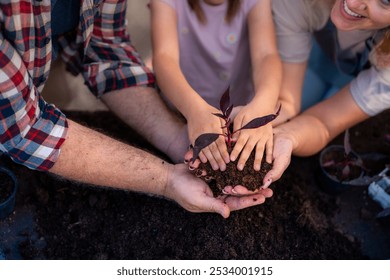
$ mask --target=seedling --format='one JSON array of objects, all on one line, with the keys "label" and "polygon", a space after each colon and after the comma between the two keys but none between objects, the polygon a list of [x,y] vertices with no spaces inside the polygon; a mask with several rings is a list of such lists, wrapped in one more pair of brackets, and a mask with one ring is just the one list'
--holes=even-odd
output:
[{"label": "seedling", "polygon": [[226,133],[221,134],[217,133],[209,133],[201,134],[195,141],[193,148],[193,156],[191,160],[193,162],[196,160],[201,150],[203,149],[218,139],[219,136],[225,136],[229,150],[232,146],[232,138],[234,134],[242,130],[247,129],[251,129],[258,128],[267,124],[273,120],[279,115],[281,109],[280,105],[276,113],[253,119],[248,123],[244,126],[240,128],[235,131],[232,131],[231,124],[231,120],[230,116],[233,110],[233,104],[230,104],[230,98],[229,87],[222,96],[220,100],[220,109],[222,113],[214,113],[212,114],[224,120],[224,126],[220,127],[224,130],[226,127]]},{"label": "seedling", "polygon": [[332,171],[340,181],[350,180],[352,176],[351,175],[352,168],[357,168],[360,170],[365,170],[362,158],[353,151],[351,147],[350,140],[350,134],[347,128],[344,135],[344,153],[342,158],[336,158],[336,156],[322,163],[323,167],[327,169]]}]

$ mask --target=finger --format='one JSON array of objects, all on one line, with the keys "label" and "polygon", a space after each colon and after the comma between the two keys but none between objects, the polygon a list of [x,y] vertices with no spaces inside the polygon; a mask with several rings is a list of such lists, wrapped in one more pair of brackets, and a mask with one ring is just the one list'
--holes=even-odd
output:
[{"label": "finger", "polygon": [[237,185],[232,189],[232,193],[236,195],[249,195],[254,194],[259,192],[259,190],[251,191],[253,190],[248,190],[245,186],[241,185]]},{"label": "finger", "polygon": [[214,198],[210,198],[210,201],[206,200],[205,199],[205,203],[208,203],[209,207],[209,212],[214,212],[220,214],[222,217],[227,218],[229,217],[230,213],[230,209],[228,205],[223,202],[224,200],[224,199],[222,200]]},{"label": "finger", "polygon": [[222,158],[220,149],[221,150],[223,150],[223,146],[226,146],[224,140],[219,141],[218,139],[216,142],[209,146],[213,156],[219,169],[222,171],[226,170],[226,164],[224,159]]},{"label": "finger", "polygon": [[289,165],[291,158],[290,154],[288,154],[288,155],[276,157],[275,158],[273,162],[273,166],[271,170],[265,175],[263,182],[265,184],[270,184],[270,182],[274,182],[278,180],[282,175]]},{"label": "finger", "polygon": [[195,176],[199,178],[204,177],[207,175],[207,171],[203,169],[195,169],[193,173]]},{"label": "finger", "polygon": [[261,204],[265,202],[265,198],[263,194],[255,194],[250,196],[238,197],[230,196],[225,199],[225,202],[229,207],[231,211],[234,211]]},{"label": "finger", "polygon": [[245,145],[247,140],[248,139],[244,137],[240,137],[236,142],[232,151],[230,155],[230,159],[231,161],[235,161],[238,157],[240,153]]},{"label": "finger", "polygon": [[231,192],[233,188],[232,186],[226,186],[222,189],[222,193],[225,194],[232,194],[232,192]]},{"label": "finger", "polygon": [[241,152],[239,160],[237,164],[237,169],[239,170],[243,170],[246,162],[248,159],[254,148],[255,144],[255,142],[249,138]]},{"label": "finger", "polygon": [[273,139],[271,138],[272,139],[268,139],[268,141],[266,143],[266,162],[270,164],[272,163],[273,155]]},{"label": "finger", "polygon": [[223,190],[224,193],[227,194],[235,196],[251,195],[259,192],[259,190],[252,191],[247,189],[245,186],[239,185],[237,185],[233,187],[231,186],[226,186]]},{"label": "finger", "polygon": [[259,143],[258,143],[256,147],[255,158],[253,167],[256,171],[260,171],[263,158],[264,152],[264,146]]},{"label": "finger", "polygon": [[204,149],[199,153],[198,157],[202,163],[207,163],[208,159],[206,155],[204,150],[206,149]]},{"label": "finger", "polygon": [[273,181],[272,182],[272,178],[264,178],[263,182],[263,186],[260,187],[260,189],[266,189],[270,186]]},{"label": "finger", "polygon": [[224,164],[228,164],[230,161],[230,156],[227,149],[227,146],[226,142],[225,137],[221,137],[217,139],[216,143],[219,150],[220,155]]},{"label": "finger", "polygon": [[208,160],[213,170],[218,170],[219,168],[219,166],[217,162],[214,158],[213,154],[210,149],[210,147],[215,145],[215,143],[212,143],[207,147],[202,150],[202,152],[206,158],[206,161],[204,161],[201,159],[203,163],[206,163]]},{"label": "finger", "polygon": [[187,151],[184,157],[184,163],[189,165],[189,169],[192,170],[197,169],[199,166],[201,162],[198,158],[193,162],[191,161],[193,156],[193,150],[191,149],[188,151]]},{"label": "finger", "polygon": [[260,193],[264,195],[266,197],[264,198],[269,198],[273,196],[273,190],[269,188],[261,190],[260,189]]}]

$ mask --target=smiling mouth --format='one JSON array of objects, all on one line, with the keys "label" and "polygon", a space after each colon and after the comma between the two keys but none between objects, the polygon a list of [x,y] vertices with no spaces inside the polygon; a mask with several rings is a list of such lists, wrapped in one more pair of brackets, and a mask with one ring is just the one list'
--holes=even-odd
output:
[{"label": "smiling mouth", "polygon": [[353,17],[358,18],[363,18],[365,17],[361,15],[356,13],[349,9],[348,4],[347,6],[347,1],[345,0],[343,0],[343,8],[346,13],[347,14]]}]

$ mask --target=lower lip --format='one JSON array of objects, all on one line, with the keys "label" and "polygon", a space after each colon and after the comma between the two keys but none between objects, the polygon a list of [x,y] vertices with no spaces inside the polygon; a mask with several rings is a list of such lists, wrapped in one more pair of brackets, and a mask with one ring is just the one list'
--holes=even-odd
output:
[{"label": "lower lip", "polygon": [[340,12],[342,16],[348,20],[353,21],[358,21],[364,19],[364,17],[358,18],[350,15],[346,13],[346,11],[344,9],[344,0],[341,0],[340,3]]}]

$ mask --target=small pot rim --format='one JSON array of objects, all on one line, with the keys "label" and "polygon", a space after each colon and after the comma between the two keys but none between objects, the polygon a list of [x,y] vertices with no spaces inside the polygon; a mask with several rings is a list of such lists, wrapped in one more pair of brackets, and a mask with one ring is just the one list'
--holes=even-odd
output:
[{"label": "small pot rim", "polygon": [[[319,158],[319,164],[320,168],[324,175],[325,175],[331,180],[343,185],[349,185],[349,182],[353,180],[355,180],[354,179],[346,181],[339,181],[336,177],[329,174],[325,169],[322,163],[323,163],[323,158],[326,152],[334,150],[343,150],[344,152],[344,146],[342,145],[333,144],[335,145],[331,145],[327,146],[321,150]],[[360,157],[355,151],[351,151],[352,154],[357,157],[360,158]],[[358,178],[362,177],[364,175],[364,171],[362,170],[361,174],[356,178]]]},{"label": "small pot rim", "polygon": [[7,168],[3,166],[0,166],[0,173],[4,173],[6,174],[12,179],[13,183],[13,188],[12,192],[6,200],[1,203],[0,202],[0,207],[2,207],[5,205],[6,205],[15,198],[18,187],[18,181],[15,175],[12,171]]}]

